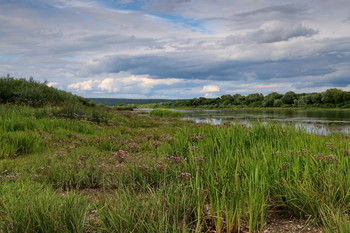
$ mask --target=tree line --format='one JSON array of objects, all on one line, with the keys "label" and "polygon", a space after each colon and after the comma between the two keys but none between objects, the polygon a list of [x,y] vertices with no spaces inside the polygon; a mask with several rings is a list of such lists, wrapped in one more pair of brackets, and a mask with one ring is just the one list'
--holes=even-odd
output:
[{"label": "tree line", "polygon": [[260,93],[255,93],[244,96],[240,94],[226,95],[216,98],[207,98],[203,97],[183,100],[178,100],[174,102],[162,103],[158,104],[157,107],[190,107],[213,108],[226,108],[249,107],[259,108],[270,107],[307,107],[330,108],[350,108],[350,92],[334,88],[333,88],[321,93],[304,93],[298,94],[292,91],[287,92],[284,94],[273,92],[265,96]]}]

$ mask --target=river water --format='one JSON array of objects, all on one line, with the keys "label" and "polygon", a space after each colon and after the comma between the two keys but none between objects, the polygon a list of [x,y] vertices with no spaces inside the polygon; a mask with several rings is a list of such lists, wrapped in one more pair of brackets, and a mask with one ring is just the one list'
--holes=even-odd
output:
[{"label": "river water", "polygon": [[[350,111],[321,111],[299,110],[204,110],[172,109],[168,109],[172,111],[183,112],[184,114],[183,120],[190,120],[199,123],[222,124],[228,121],[233,123],[246,124],[250,124],[257,121],[264,122],[274,121],[284,123],[293,123],[297,128],[302,128],[309,132],[324,135],[337,132],[341,132],[348,135],[350,131]],[[139,109],[136,111],[150,111],[150,109]]]}]

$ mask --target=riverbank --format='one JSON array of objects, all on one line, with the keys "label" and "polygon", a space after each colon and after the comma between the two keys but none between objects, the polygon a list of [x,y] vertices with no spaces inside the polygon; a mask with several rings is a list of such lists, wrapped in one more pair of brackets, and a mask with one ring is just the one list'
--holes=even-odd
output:
[{"label": "riverbank", "polygon": [[0,231],[7,232],[229,232],[259,232],[276,232],[285,228],[287,220],[291,225],[288,230],[298,232],[304,227],[304,232],[350,232],[348,213],[350,209],[348,191],[350,187],[350,150],[349,137],[338,133],[321,137],[275,123],[255,124],[251,127],[242,124],[214,126],[207,124],[197,124],[173,118],[153,116],[139,116],[127,111],[115,111],[111,108],[95,107],[52,107],[36,108],[0,105],[1,140],[0,161]]},{"label": "riverbank", "polygon": [[148,105],[134,105],[139,109],[147,108],[154,109],[175,109],[196,110],[256,110],[260,110],[265,111],[263,110],[270,111],[350,111],[350,108],[328,108],[308,107],[238,107],[234,108],[230,107],[226,108],[220,108],[208,106],[198,107],[179,106],[173,107],[174,106],[169,107],[163,106],[159,106],[156,104],[150,104],[152,105],[146,104]]}]

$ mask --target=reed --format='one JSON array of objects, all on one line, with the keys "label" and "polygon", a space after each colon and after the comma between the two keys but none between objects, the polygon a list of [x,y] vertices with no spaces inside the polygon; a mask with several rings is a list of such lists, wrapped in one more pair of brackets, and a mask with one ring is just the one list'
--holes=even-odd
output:
[{"label": "reed", "polygon": [[267,224],[267,217],[276,210],[298,218],[307,219],[325,232],[348,232],[350,204],[350,144],[348,136],[337,134],[322,136],[307,133],[292,126],[275,123],[245,125],[237,124],[217,126],[187,122],[172,118],[153,116],[138,116],[130,112],[116,111],[110,108],[92,107],[77,108],[73,106],[36,108],[22,106],[0,105],[0,195],[0,232],[176,232],[262,232]]}]

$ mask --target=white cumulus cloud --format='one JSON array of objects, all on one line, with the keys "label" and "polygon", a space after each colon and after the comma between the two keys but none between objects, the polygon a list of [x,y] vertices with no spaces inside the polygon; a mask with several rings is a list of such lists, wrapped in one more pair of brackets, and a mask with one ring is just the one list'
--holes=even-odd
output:
[{"label": "white cumulus cloud", "polygon": [[95,79],[91,79],[91,80],[73,83],[67,86],[70,89],[79,92],[92,91],[90,92],[97,93],[104,91],[110,93],[124,93],[122,94],[131,93],[135,94],[140,93],[145,94],[150,92],[154,88],[162,85],[169,86],[178,83],[182,82],[183,80],[174,78],[168,79],[153,79],[145,75],[138,75],[140,76],[133,75],[129,75],[122,73],[116,75],[110,74],[104,74],[109,77],[101,80]]}]

